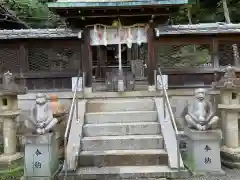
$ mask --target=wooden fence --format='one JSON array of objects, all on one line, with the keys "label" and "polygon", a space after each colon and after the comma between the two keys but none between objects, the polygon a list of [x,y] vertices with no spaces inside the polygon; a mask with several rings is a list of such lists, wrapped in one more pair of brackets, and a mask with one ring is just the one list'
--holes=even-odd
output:
[{"label": "wooden fence", "polygon": [[[82,57],[82,41],[78,39],[27,39],[23,40],[0,40],[0,73],[2,74],[9,70],[15,74],[19,80],[22,75],[29,90],[56,90],[71,89],[71,77],[76,76],[78,71],[82,66],[82,61],[84,61],[84,57]],[[169,88],[209,87],[213,81],[216,81],[221,77],[222,71],[227,64],[236,65],[236,60],[234,56],[232,45],[235,44],[239,45],[238,50],[240,53],[240,36],[234,38],[233,36],[218,39],[214,36],[202,37],[197,36],[193,37],[166,37],[158,39],[155,43],[155,54],[156,64],[162,68],[163,73],[168,75]],[[147,60],[147,47],[145,43],[138,48],[140,59],[144,59],[145,63]]]}]

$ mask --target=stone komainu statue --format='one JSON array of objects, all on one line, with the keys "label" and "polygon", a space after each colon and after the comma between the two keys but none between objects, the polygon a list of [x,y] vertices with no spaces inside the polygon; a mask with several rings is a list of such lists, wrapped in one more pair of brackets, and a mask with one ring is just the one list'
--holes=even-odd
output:
[{"label": "stone komainu statue", "polygon": [[36,103],[32,109],[31,111],[30,120],[34,128],[34,133],[40,134],[44,134],[50,132],[51,132],[58,122],[58,120],[57,119],[53,117],[53,114],[52,109],[50,105],[47,101],[47,98],[45,94],[40,93],[36,95]]},{"label": "stone komainu statue", "polygon": [[195,90],[195,98],[193,101],[193,102],[187,104],[184,110],[185,115],[184,116],[185,121],[187,124],[189,128],[195,129],[200,131],[204,131],[209,129],[213,127],[219,120],[220,119],[216,116],[212,106],[211,102],[205,99],[206,93],[206,91],[205,90],[200,88]]}]

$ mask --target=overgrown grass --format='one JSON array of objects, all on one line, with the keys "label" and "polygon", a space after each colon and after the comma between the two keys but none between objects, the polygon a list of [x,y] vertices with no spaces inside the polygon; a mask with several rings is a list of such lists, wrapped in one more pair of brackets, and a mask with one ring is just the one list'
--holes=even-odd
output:
[{"label": "overgrown grass", "polygon": [[[10,164],[4,168],[1,168],[0,171],[0,180],[20,180],[24,173],[24,167],[23,160],[17,162],[15,162],[11,164]],[[3,152],[3,147],[4,146],[0,145],[0,152]]]},{"label": "overgrown grass", "polygon": [[0,173],[0,180],[20,180],[23,175],[24,171],[23,173],[23,167],[21,166],[13,168],[12,168],[8,170],[2,171]]}]

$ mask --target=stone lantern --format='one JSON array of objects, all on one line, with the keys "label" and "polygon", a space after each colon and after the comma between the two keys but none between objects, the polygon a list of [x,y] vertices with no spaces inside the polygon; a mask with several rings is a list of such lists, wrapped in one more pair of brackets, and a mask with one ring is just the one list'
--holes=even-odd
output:
[{"label": "stone lantern", "polygon": [[21,94],[26,94],[27,90],[25,87],[15,84],[14,79],[12,73],[8,72],[4,74],[2,81],[2,83],[0,86],[0,118],[3,124],[3,129],[2,129],[4,141],[4,152],[0,157],[0,163],[10,163],[13,161],[17,160],[23,156],[18,152],[16,148],[17,144],[16,131],[17,131],[16,124],[16,119],[19,114],[20,116],[20,111],[18,108],[18,98],[17,96]]},{"label": "stone lantern", "polygon": [[223,145],[221,149],[221,151],[222,163],[230,167],[240,167],[240,163],[239,132],[239,122],[240,102],[240,98],[239,94],[240,90],[240,78],[237,78],[235,73],[235,69],[233,67],[229,66],[226,69],[225,73],[221,80],[214,85],[216,89],[220,89],[220,93],[221,103],[217,106],[220,110],[221,114],[221,120],[222,124],[221,125],[223,136]]}]

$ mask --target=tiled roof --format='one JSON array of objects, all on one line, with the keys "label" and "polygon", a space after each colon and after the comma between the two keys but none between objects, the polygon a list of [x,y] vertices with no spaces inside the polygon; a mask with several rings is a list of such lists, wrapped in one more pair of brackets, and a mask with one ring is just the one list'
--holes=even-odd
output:
[{"label": "tiled roof", "polygon": [[159,27],[155,29],[156,31],[156,36],[171,35],[190,34],[220,34],[229,33],[227,34],[239,33],[240,35],[240,24],[235,24],[217,23],[207,23],[203,24],[185,25],[179,25],[157,26]]},{"label": "tiled roof", "polygon": [[[236,24],[214,23],[208,23],[210,24],[206,24],[184,25],[177,25],[163,26],[159,26],[155,29],[156,31],[156,36],[172,35],[191,34],[222,34],[226,33],[231,34],[237,33],[240,34],[240,24]],[[82,31],[80,30],[62,29],[22,29],[18,30],[0,30],[0,39],[26,39],[24,38],[32,39],[43,38],[41,39],[54,38],[81,38],[82,36]]]},{"label": "tiled roof", "polygon": [[152,5],[179,5],[188,4],[195,0],[59,0],[56,2],[52,2],[48,3],[48,7],[51,8],[69,8],[88,7],[110,7],[108,6],[115,7],[120,7],[133,6]]},{"label": "tiled roof", "polygon": [[45,38],[81,38],[81,31],[73,31],[69,29],[22,29],[20,30],[0,30],[0,39],[22,39],[29,38],[27,39]]}]

